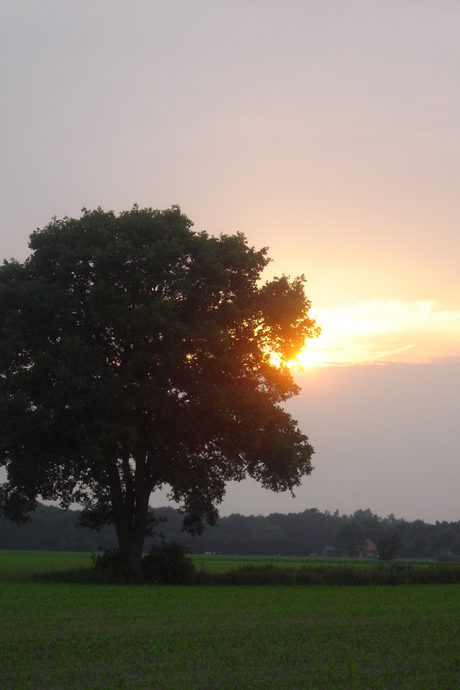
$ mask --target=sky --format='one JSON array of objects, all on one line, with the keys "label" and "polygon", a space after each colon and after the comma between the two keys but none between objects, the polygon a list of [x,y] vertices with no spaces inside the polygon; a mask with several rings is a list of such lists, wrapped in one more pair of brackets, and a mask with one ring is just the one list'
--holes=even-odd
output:
[{"label": "sky", "polygon": [[[367,506],[377,514],[431,520],[459,520],[460,360],[460,6],[456,0],[387,0],[375,4],[364,0],[131,0],[130,4],[116,0],[3,0],[0,7],[0,258],[25,260],[29,233],[56,217],[79,216],[83,207],[119,211],[138,205],[162,209],[178,203],[196,227],[212,234],[244,232],[251,246],[267,246],[272,260],[263,277],[305,274],[312,313],[323,330],[320,338],[308,344],[295,377],[303,391],[286,405],[315,448],[314,470],[293,497],[267,492],[249,481],[230,486],[220,513],[298,512],[313,507],[349,513]],[[153,496],[153,505],[165,503],[165,493]]]}]

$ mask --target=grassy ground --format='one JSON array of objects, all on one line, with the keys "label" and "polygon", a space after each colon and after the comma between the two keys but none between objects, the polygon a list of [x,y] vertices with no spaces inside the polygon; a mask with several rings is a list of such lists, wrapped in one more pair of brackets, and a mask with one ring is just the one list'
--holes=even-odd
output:
[{"label": "grassy ground", "polygon": [[124,586],[17,584],[0,584],[0,687],[5,690],[84,689],[193,689],[358,688],[421,688],[460,688],[460,590],[459,586],[339,587],[134,587]]},{"label": "grassy ground", "polygon": [[89,567],[91,564],[90,554],[79,552],[49,552],[41,551],[29,552],[31,551],[0,550],[0,583],[7,582],[22,582],[30,580],[33,574],[76,569],[82,567]]},{"label": "grassy ground", "polygon": [[[91,566],[91,554],[79,552],[61,552],[0,550],[0,582],[30,581],[32,574],[71,570]],[[227,572],[232,569],[251,564],[256,566],[269,563],[281,567],[300,567],[304,565],[333,565],[356,564],[362,566],[375,565],[375,561],[367,561],[363,559],[344,559],[338,558],[271,556],[272,557],[256,556],[199,555],[195,553],[192,558],[198,570],[204,569],[213,573]],[[434,561],[432,559],[420,559],[411,563],[426,564]]]},{"label": "grassy ground", "polygon": [[251,565],[258,566],[265,564],[272,564],[275,566],[288,568],[305,566],[331,565],[343,565],[343,563],[364,566],[374,565],[378,561],[362,559],[323,558],[319,557],[259,556],[240,556],[214,555],[207,555],[193,554],[192,558],[197,569],[204,569],[210,572],[227,572],[231,569],[237,568],[241,566]]},{"label": "grassy ground", "polygon": [[[380,587],[278,587],[274,586],[218,587],[133,587],[118,585],[39,584],[30,582],[32,573],[69,569],[90,564],[89,554],[0,552],[0,689],[5,690],[72,690],[204,689],[341,689],[460,688],[460,586],[452,585]],[[206,567],[234,567],[248,561],[259,565],[263,559],[238,559],[210,557],[202,560]],[[282,561],[292,565],[291,558]]]},{"label": "grassy ground", "polygon": [[[33,574],[70,570],[91,566],[91,554],[79,552],[11,551],[0,550],[0,582],[13,582],[30,580]],[[237,567],[250,564],[257,565],[269,563],[282,567],[299,567],[303,565],[343,564],[343,559],[331,559],[290,557],[275,557],[208,555],[192,555],[197,570],[204,569],[210,572],[226,572]],[[361,565],[369,565],[369,563],[363,563],[363,559],[347,559],[347,563],[357,563]]]}]

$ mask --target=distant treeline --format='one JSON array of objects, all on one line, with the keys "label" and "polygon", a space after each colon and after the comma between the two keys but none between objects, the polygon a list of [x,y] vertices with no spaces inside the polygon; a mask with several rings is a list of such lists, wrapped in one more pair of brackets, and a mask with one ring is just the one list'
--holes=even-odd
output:
[{"label": "distant treeline", "polygon": [[[353,521],[359,523],[366,538],[376,542],[383,531],[396,528],[403,538],[405,544],[399,555],[403,557],[430,557],[447,552],[460,556],[460,522],[438,522],[431,524],[418,520],[411,522],[391,516],[381,518],[368,509],[356,511],[353,515],[343,515],[315,509],[308,509],[300,513],[281,514],[275,513],[268,516],[246,516],[235,514],[220,518],[216,527],[207,527],[202,535],[193,537],[182,531],[182,515],[171,507],[155,509],[155,517],[167,516],[167,522],[159,525],[158,532],[163,534],[167,540],[175,540],[186,545],[195,553],[215,552],[230,555],[266,555],[301,556],[320,555],[324,545],[334,545],[339,530],[348,522]],[[19,527],[0,518],[0,549],[75,551],[95,552],[100,548],[116,548],[117,542],[114,527],[106,527],[100,532],[91,532],[87,528],[77,527],[79,512],[39,504],[36,511],[31,514],[32,522]],[[146,543],[146,551],[153,540],[148,539]]]}]

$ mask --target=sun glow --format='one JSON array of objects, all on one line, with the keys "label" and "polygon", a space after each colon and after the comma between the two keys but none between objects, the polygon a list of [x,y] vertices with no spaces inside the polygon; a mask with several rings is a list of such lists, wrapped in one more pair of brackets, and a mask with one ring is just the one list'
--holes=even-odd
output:
[{"label": "sun glow", "polygon": [[301,368],[374,362],[398,361],[403,362],[426,362],[442,357],[460,357],[460,310],[445,310],[438,308],[434,301],[408,302],[393,300],[364,302],[349,306],[342,306],[332,310],[317,310],[314,315],[322,329],[320,338],[309,340],[292,365]]}]

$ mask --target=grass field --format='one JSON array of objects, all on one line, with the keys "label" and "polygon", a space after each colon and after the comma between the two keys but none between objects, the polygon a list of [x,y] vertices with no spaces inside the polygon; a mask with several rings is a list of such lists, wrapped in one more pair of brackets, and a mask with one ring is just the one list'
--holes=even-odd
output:
[{"label": "grass field", "polygon": [[1,690],[160,689],[214,689],[339,688],[426,689],[460,687],[460,585],[445,585],[382,587],[284,587],[268,586],[222,587],[142,587],[119,585],[41,584],[28,581],[32,572],[79,567],[89,563],[89,555],[3,552],[0,557],[0,686]]},{"label": "grass field", "polygon": [[22,582],[30,580],[32,575],[42,573],[57,571],[63,571],[91,566],[91,559],[90,554],[79,552],[13,551],[4,551],[0,550],[0,583],[7,582]]},{"label": "grass field", "polygon": [[[238,556],[216,555],[206,555],[194,554],[192,557],[197,569],[205,569],[211,572],[227,572],[232,569],[251,564],[255,566],[266,564],[273,564],[274,566],[288,568],[296,567],[322,565],[326,564],[331,565],[343,565],[344,559],[334,558],[309,557],[271,556]],[[346,559],[347,564],[359,565],[363,567],[374,565],[374,561],[366,561],[363,559]]]},{"label": "grass field", "polygon": [[[32,575],[56,571],[64,571],[91,566],[91,554],[79,552],[14,551],[0,551],[0,582],[13,582],[30,580]],[[327,561],[319,558],[242,556],[208,555],[192,555],[193,560],[197,569],[204,569],[210,572],[226,572],[231,569],[250,564],[257,565],[269,563],[282,567],[299,567],[306,564],[311,565],[319,565]],[[328,559],[328,564],[335,564],[339,565],[342,559]],[[368,565],[358,560],[347,559],[347,562]]]},{"label": "grass field", "polygon": [[[91,566],[91,554],[79,552],[61,552],[0,550],[0,582],[13,582],[30,580],[33,574],[37,574],[58,571],[64,571]],[[344,559],[327,559],[319,557],[238,556],[216,555],[205,555],[195,554],[192,558],[198,570],[204,569],[214,573],[227,572],[232,569],[251,564],[255,566],[269,563],[279,567],[287,568],[307,566],[335,565],[339,566],[344,564]],[[375,565],[375,561],[363,561],[363,559],[346,559],[346,563],[366,567]],[[418,564],[430,564],[434,559],[419,559]]]}]

